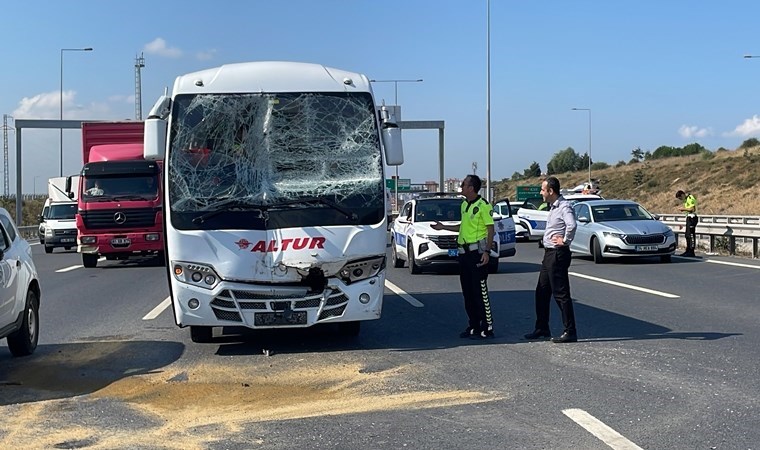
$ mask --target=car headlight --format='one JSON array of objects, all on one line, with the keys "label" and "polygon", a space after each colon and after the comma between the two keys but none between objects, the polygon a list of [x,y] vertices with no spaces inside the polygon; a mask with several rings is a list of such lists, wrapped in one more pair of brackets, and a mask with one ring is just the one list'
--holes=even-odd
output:
[{"label": "car headlight", "polygon": [[606,237],[612,237],[617,238],[621,240],[623,240],[626,238],[626,234],[622,233],[612,232],[603,232],[603,235]]},{"label": "car headlight", "polygon": [[207,289],[212,289],[218,285],[220,280],[219,277],[211,266],[190,262],[173,262],[172,264],[174,277],[179,281],[183,283],[188,284]]},{"label": "car headlight", "polygon": [[339,278],[347,284],[376,276],[385,266],[385,256],[373,257],[360,260],[352,261],[346,264],[338,273]]},{"label": "car headlight", "polygon": [[45,229],[45,237],[53,237],[54,233],[52,229]]},{"label": "car headlight", "polygon": [[415,233],[414,236],[422,239],[429,240],[430,240],[430,235],[419,233]]},{"label": "car headlight", "polygon": [[674,236],[674,233],[672,229],[669,228],[663,233],[666,238]]}]

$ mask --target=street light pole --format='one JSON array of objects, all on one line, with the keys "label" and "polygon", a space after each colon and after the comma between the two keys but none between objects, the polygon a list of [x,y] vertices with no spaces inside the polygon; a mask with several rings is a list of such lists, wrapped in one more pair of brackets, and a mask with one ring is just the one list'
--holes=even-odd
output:
[{"label": "street light pole", "polygon": [[[383,82],[394,82],[394,102],[396,107],[398,107],[398,83],[401,82],[411,82],[409,83],[423,82],[423,79],[401,79],[383,80],[379,80],[371,79],[370,82],[380,83]],[[398,189],[399,173],[398,164],[395,167],[395,181],[394,185],[395,195],[395,201],[396,209],[398,212]]]},{"label": "street light pole", "polygon": [[491,83],[490,74],[491,76],[490,61],[490,0],[488,0],[487,3],[487,103],[486,107],[487,111],[487,153],[486,176],[486,200],[493,204],[493,199],[491,195],[491,118],[490,103],[491,91],[490,87]]},{"label": "street light pole", "polygon": [[588,122],[589,126],[588,137],[589,142],[588,145],[588,181],[590,185],[592,183],[591,178],[591,144],[592,140],[591,125],[591,108],[572,108],[572,110],[577,111],[588,111]]},{"label": "street light pole", "polygon": [[41,175],[36,175],[34,176],[33,193],[33,197],[36,197],[36,181],[40,176]]},{"label": "street light pole", "polygon": [[[87,48],[64,48],[60,49],[60,120],[63,121],[63,60],[64,52],[69,51],[91,51],[94,49],[89,47]],[[63,150],[62,127],[59,131],[60,162],[60,176],[63,176]]]}]

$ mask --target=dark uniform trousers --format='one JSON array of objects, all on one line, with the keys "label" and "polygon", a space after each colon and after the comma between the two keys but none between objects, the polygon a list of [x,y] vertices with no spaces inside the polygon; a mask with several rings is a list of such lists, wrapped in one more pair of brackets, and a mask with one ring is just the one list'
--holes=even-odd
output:
[{"label": "dark uniform trousers", "polygon": [[549,331],[550,301],[552,294],[561,311],[564,331],[575,336],[576,330],[574,311],[570,291],[568,270],[571,262],[571,253],[568,245],[556,248],[546,248],[535,293],[536,321],[535,330]]},{"label": "dark uniform trousers", "polygon": [[477,267],[481,259],[481,254],[476,250],[474,251],[468,251],[459,255],[458,259],[460,267],[460,282],[464,298],[465,309],[469,320],[469,327],[479,332],[493,330],[493,321],[487,285],[488,271],[488,265]]},{"label": "dark uniform trousers", "polygon": [[698,217],[695,213],[695,215],[687,215],[686,220],[686,228],[685,232],[686,246],[686,253],[693,253],[696,248],[696,227],[698,223]]}]

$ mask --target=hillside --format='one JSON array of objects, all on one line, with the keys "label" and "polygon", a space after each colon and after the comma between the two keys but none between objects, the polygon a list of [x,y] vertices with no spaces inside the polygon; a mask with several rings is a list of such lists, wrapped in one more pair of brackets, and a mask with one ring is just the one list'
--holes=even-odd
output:
[{"label": "hillside", "polygon": [[[678,213],[679,202],[675,197],[675,192],[680,189],[698,196],[699,213],[707,215],[760,215],[760,199],[758,191],[760,180],[760,146],[747,150],[742,149],[731,151],[723,150],[709,154],[667,158],[627,164],[623,166],[592,171],[592,178],[600,180],[601,195],[608,199],[617,198],[636,200],[653,213]],[[541,185],[542,178],[536,177],[518,181],[505,180],[494,183],[495,198],[515,198],[515,187],[519,185]],[[587,170],[570,172],[556,175],[563,188],[572,188],[587,180]]]}]

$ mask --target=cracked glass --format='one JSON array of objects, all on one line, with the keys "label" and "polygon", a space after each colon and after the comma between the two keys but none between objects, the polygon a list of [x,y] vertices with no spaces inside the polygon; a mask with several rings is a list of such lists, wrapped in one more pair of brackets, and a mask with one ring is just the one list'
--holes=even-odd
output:
[{"label": "cracked glass", "polygon": [[278,94],[227,94],[181,95],[176,97],[172,113],[170,145],[167,166],[169,192],[167,198],[174,225],[180,228],[241,228],[241,214],[247,217],[243,227],[254,228],[342,224],[366,224],[380,222],[384,213],[384,185],[380,145],[373,99],[368,93],[282,93]]}]

